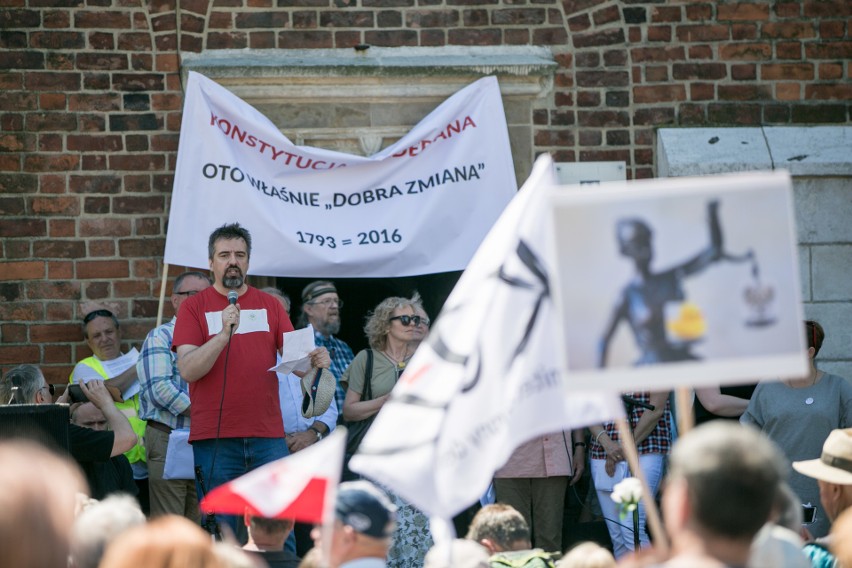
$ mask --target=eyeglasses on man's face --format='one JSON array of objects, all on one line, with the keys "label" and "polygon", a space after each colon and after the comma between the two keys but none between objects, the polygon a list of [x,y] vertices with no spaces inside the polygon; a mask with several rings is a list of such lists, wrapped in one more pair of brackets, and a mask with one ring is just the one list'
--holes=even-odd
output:
[{"label": "eyeglasses on man's face", "polygon": [[327,308],[333,305],[337,305],[338,309],[343,307],[343,301],[338,298],[328,298],[323,300],[311,301],[307,303],[310,305],[319,305]]},{"label": "eyeglasses on man's face", "polygon": [[42,391],[47,390],[52,397],[55,393],[55,385],[53,384],[46,384],[39,390]]},{"label": "eyeglasses on man's face", "polygon": [[402,315],[389,318],[389,321],[399,320],[403,326],[408,326],[412,324],[416,326],[420,326],[421,322],[426,322],[426,325],[428,325],[428,320],[417,315],[412,316],[410,315]]},{"label": "eyeglasses on man's face", "polygon": [[195,290],[186,290],[188,291],[175,292],[176,295],[181,295],[189,297],[193,296],[201,291]]}]

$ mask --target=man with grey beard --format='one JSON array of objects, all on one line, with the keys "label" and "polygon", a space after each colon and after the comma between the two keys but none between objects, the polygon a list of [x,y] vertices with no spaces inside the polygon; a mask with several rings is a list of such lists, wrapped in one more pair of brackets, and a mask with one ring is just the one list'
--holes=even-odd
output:
[{"label": "man with grey beard", "polygon": [[[245,283],[251,252],[251,235],[237,223],[220,227],[211,233],[208,242],[209,265],[213,276],[213,285],[186,299],[182,304],[175,325],[172,348],[177,354],[177,365],[181,377],[188,383],[192,408],[189,440],[192,446],[196,469],[204,480],[201,494],[288,454],[278,394],[278,380],[273,368],[283,344],[283,334],[294,329],[284,308],[276,298]],[[328,352],[323,346],[310,352],[312,369],[307,373],[315,373],[317,368],[329,366]],[[218,520],[227,522],[236,534],[238,525],[237,517],[221,515]]]},{"label": "man with grey beard", "polygon": [[[333,282],[320,280],[309,283],[302,291],[302,311],[299,321],[300,327],[304,327],[310,324],[314,327],[315,342],[318,347],[324,347],[328,350],[331,360],[330,370],[337,381],[335,396],[338,409],[342,409],[346,393],[341,385],[340,380],[344,372],[354,358],[352,350],[346,343],[334,336],[340,331],[340,311],[343,305]],[[338,423],[342,422],[342,411],[338,417]]]}]

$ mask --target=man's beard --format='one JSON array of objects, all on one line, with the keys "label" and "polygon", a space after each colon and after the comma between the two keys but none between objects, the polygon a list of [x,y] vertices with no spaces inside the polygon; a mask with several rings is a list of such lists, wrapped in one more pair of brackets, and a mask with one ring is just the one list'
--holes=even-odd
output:
[{"label": "man's beard", "polygon": [[317,326],[318,331],[324,335],[330,336],[331,335],[335,335],[339,332],[341,323],[339,318],[325,320],[320,326]]},{"label": "man's beard", "polygon": [[223,277],[223,284],[226,288],[231,289],[238,289],[242,287],[245,279],[241,276],[235,276],[233,277]]}]

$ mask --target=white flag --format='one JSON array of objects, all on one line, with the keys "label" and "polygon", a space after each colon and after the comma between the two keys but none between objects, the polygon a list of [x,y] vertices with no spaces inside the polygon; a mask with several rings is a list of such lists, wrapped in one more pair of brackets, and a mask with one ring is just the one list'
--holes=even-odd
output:
[{"label": "white flag", "polygon": [[493,227],[448,299],[427,341],[423,342],[350,463],[352,469],[378,481],[431,516],[448,519],[476,501],[486,489],[495,471],[505,463],[517,445],[537,435],[575,428],[623,416],[623,406],[617,394],[567,394],[559,324],[550,289],[553,249],[550,243],[550,217],[546,209],[546,189],[555,184],[551,159],[543,155],[536,163],[531,176]]}]

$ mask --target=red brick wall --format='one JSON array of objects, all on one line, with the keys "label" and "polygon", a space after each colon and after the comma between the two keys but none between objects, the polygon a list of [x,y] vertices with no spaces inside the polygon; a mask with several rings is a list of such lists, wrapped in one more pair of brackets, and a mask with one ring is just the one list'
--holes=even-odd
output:
[{"label": "red brick wall", "polygon": [[650,177],[654,170],[654,128],[664,126],[850,123],[852,48],[849,26],[852,4],[847,0],[712,2],[562,0],[184,0],[176,12],[175,0],[4,0],[0,15],[0,277],[0,368],[23,362],[42,364],[51,381],[63,382],[74,361],[88,354],[76,321],[93,305],[107,305],[124,321],[125,338],[137,344],[154,322],[168,203],[180,123],[179,49],[192,52],[229,48],[347,48],[360,43],[383,46],[498,45],[538,44],[551,47],[559,65],[552,99],[534,113],[536,151],[553,151],[558,160],[626,160],[632,177]]}]

